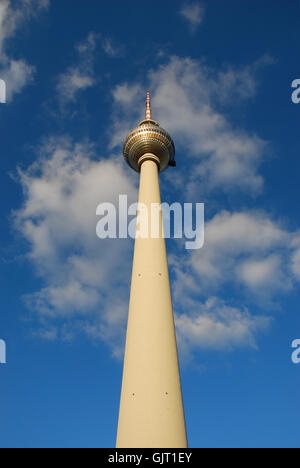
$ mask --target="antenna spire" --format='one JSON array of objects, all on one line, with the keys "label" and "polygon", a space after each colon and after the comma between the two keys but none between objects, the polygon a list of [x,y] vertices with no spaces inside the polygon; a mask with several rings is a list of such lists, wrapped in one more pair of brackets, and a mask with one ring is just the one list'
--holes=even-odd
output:
[{"label": "antenna spire", "polygon": [[151,120],[151,115],[150,98],[150,91],[147,91],[147,99],[146,114],[146,118],[147,120]]}]

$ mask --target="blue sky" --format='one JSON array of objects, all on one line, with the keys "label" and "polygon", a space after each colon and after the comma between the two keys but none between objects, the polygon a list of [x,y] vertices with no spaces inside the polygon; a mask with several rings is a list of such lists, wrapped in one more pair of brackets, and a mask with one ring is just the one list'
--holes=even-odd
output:
[{"label": "blue sky", "polygon": [[204,202],[206,211],[206,243],[200,251],[185,251],[183,243],[170,239],[167,243],[170,265],[189,444],[193,447],[299,447],[299,401],[300,367],[291,362],[291,342],[300,337],[299,302],[300,261],[299,174],[299,106],[291,102],[291,82],[299,77],[299,2],[291,0],[182,2],[173,0],[153,1],[147,7],[139,1],[49,0],[2,0],[0,6],[0,76],[7,84],[7,104],[0,104],[1,145],[0,200],[1,222],[1,292],[0,336],[7,344],[7,365],[0,365],[0,447],[114,447],[122,373],[122,357],[129,293],[133,240],[98,240],[95,234],[97,205],[104,201],[117,202],[119,194],[128,194],[129,200],[137,200],[138,177],[123,163],[121,149],[124,136],[143,117],[146,89],[151,89],[153,117],[171,133],[177,148],[177,169],[171,168],[160,177],[164,201]]}]

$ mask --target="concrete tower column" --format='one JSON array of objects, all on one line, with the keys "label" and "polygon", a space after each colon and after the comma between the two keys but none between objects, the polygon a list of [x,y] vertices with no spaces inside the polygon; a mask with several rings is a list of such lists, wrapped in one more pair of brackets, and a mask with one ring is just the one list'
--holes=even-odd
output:
[{"label": "concrete tower column", "polygon": [[117,447],[187,448],[187,441],[178,362],[173,312],[165,240],[162,233],[162,213],[159,213],[160,234],[158,238],[151,238],[151,207],[153,203],[161,204],[158,171],[157,157],[149,154],[142,157],[140,181],[139,202],[147,206],[149,225],[148,238],[136,238],[135,244],[127,334],[117,440]]},{"label": "concrete tower column", "polygon": [[176,164],[174,159],[175,147],[171,136],[151,118],[150,93],[147,92],[146,118],[126,138],[123,150],[124,158],[131,168],[140,173],[139,208],[139,215],[146,211],[148,218],[148,226],[138,226],[145,221],[144,216],[137,218],[137,232],[134,255],[123,375],[117,440],[117,448],[187,448],[187,441],[178,360],[172,303],[165,241],[163,231],[162,213],[156,208],[161,206],[159,182],[159,173]]}]

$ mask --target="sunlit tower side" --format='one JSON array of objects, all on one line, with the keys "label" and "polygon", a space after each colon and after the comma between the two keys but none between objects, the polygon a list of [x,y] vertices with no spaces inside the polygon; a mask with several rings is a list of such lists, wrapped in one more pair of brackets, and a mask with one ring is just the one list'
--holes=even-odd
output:
[{"label": "sunlit tower side", "polygon": [[123,153],[126,161],[132,169],[140,173],[139,203],[147,207],[149,218],[148,237],[136,237],[135,243],[124,364],[117,439],[117,448],[187,448],[187,440],[178,359],[166,248],[162,225],[162,213],[159,214],[160,235],[156,238],[151,235],[151,204],[161,204],[159,181],[159,173],[174,165],[175,148],[171,136],[151,118],[150,95],[147,91],[146,118],[127,137],[124,144]]}]

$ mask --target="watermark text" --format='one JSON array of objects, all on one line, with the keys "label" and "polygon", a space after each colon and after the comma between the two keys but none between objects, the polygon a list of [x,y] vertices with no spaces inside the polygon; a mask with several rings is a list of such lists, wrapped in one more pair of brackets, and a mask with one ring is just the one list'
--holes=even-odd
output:
[{"label": "watermark text", "polygon": [[[127,195],[119,195],[119,205],[117,208],[113,203],[107,202],[99,204],[96,211],[96,215],[101,217],[97,224],[96,231],[97,236],[101,239],[117,239],[131,238],[152,239],[165,238],[186,239],[185,248],[189,250],[198,249],[202,248],[204,244],[204,203],[198,203],[194,204],[190,203],[181,204],[176,202],[170,205],[167,203],[152,203],[148,205],[141,203],[134,203],[128,206],[128,199]],[[132,219],[128,220],[131,215]]]},{"label": "watermark text", "polygon": [[292,343],[292,347],[294,350],[292,354],[292,362],[295,364],[300,364],[300,339],[295,339]]},{"label": "watermark text", "polygon": [[295,79],[292,83],[292,88],[294,88],[291,99],[294,104],[299,104],[300,102],[300,79]]},{"label": "watermark text", "polygon": [[0,364],[6,364],[6,344],[4,340],[0,339]]},{"label": "watermark text", "polygon": [[6,84],[4,80],[2,79],[0,79],[0,104],[5,104],[6,102]]}]

